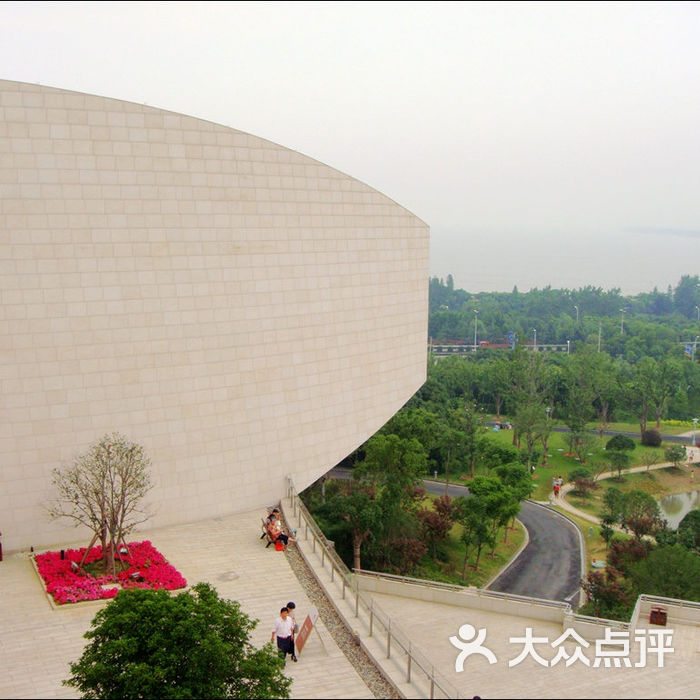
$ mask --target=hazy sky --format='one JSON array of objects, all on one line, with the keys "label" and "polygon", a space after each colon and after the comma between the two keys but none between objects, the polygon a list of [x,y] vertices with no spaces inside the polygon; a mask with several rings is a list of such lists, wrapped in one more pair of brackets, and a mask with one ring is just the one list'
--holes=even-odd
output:
[{"label": "hazy sky", "polygon": [[302,152],[378,188],[431,225],[431,274],[454,276],[456,285],[473,292],[591,284],[630,293],[675,285],[682,274],[697,274],[700,257],[700,3],[322,3],[119,3],[0,3],[0,77],[118,98],[193,115],[258,135]]}]

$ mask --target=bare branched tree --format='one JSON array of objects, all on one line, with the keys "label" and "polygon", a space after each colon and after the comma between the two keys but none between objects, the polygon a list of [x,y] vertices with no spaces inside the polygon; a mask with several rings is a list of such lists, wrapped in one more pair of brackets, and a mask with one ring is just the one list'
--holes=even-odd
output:
[{"label": "bare branched tree", "polygon": [[90,548],[98,538],[102,545],[104,569],[115,573],[114,555],[129,533],[139,524],[148,519],[149,515],[141,506],[142,500],[152,486],[148,472],[150,461],[142,446],[132,443],[118,433],[104,435],[99,442],[92,445],[86,453],[77,457],[69,469],[54,469],[52,482],[57,495],[47,509],[52,518],[69,518],[76,526],[81,525],[88,527],[94,534]]}]

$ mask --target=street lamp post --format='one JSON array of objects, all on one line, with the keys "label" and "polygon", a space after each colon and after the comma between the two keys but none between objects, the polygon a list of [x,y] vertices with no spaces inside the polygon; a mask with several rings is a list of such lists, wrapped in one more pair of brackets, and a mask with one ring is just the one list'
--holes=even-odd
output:
[{"label": "street lamp post", "polygon": [[479,311],[475,309],[474,312],[475,316],[474,319],[474,349],[476,352],[477,346],[477,323],[478,315]]},{"label": "street lamp post", "polygon": [[536,328],[533,328],[534,338],[534,350],[536,353],[537,349],[537,333]]},{"label": "street lamp post", "polygon": [[567,355],[569,355],[570,351],[570,339],[567,339]]},{"label": "street lamp post", "polygon": [[579,308],[576,304],[574,307],[576,311],[576,321],[578,324],[579,318]]}]

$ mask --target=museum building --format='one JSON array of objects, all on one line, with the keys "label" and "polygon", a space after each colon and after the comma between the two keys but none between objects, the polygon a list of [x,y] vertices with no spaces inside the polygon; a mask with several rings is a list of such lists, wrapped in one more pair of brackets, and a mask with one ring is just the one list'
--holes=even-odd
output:
[{"label": "museum building", "polygon": [[25,83],[0,81],[0,529],[6,552],[77,539],[74,528],[47,518],[53,468],[66,466],[105,434],[117,431],[143,446],[152,460],[151,527],[185,523],[272,504],[283,495],[288,474],[301,491],[369,438],[406,402],[425,380],[428,307],[428,225],[373,188],[306,156],[253,135],[196,118],[128,102]]}]

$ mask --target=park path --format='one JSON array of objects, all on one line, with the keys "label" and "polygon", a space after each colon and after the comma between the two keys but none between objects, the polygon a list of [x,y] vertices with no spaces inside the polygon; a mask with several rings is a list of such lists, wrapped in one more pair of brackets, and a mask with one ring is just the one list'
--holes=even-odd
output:
[{"label": "park path", "polygon": [[[564,510],[580,518],[600,526],[600,518],[583,511],[570,504],[566,499],[566,495],[574,489],[574,484],[568,483],[563,485],[558,497],[553,497],[549,505],[556,505],[560,507]],[[647,471],[662,469],[674,466],[670,461],[656,465],[635,467],[625,470],[624,474],[631,473],[637,473]],[[688,460],[688,464],[696,465],[700,460],[700,449],[691,450],[692,459]],[[597,482],[617,476],[615,472],[604,472],[598,477]],[[623,530],[618,527],[613,528],[621,532]]]}]

